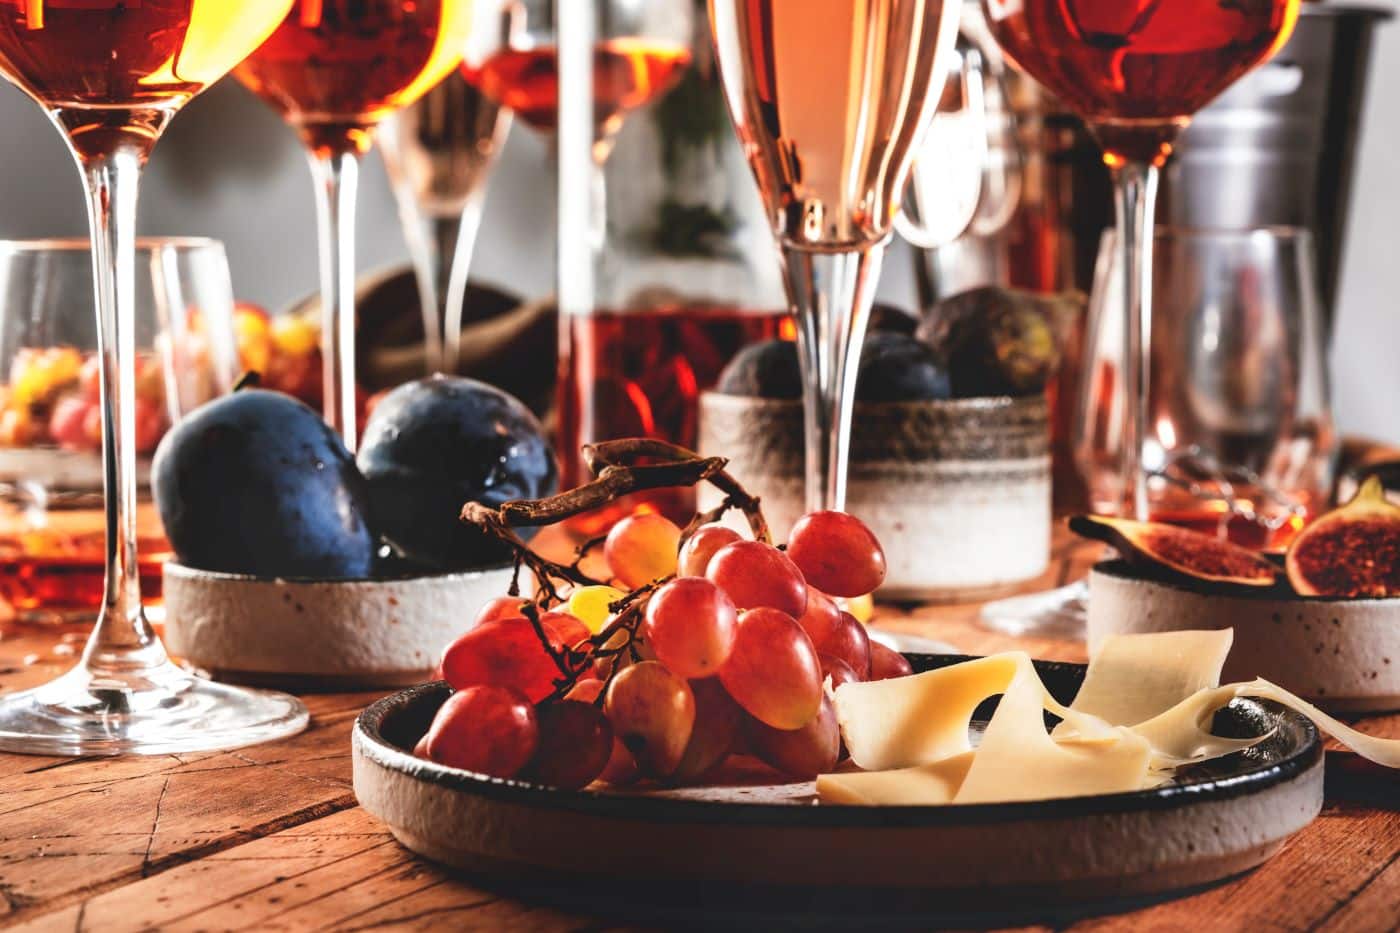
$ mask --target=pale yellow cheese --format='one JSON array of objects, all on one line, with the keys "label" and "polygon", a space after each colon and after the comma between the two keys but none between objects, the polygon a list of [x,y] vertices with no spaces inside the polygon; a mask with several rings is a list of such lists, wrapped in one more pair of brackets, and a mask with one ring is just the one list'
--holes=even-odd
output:
[{"label": "pale yellow cheese", "polygon": [[[837,715],[852,760],[867,771],[821,776],[816,785],[824,802],[909,805],[1014,801],[1113,793],[1155,786],[1169,780],[1173,767],[1245,749],[1265,738],[1227,739],[1209,734],[1211,717],[1238,695],[1269,698],[1310,717],[1322,730],[1370,760],[1400,768],[1400,741],[1371,737],[1348,727],[1266,680],[1217,687],[1233,632],[1223,631],[1118,636],[1108,641],[1089,666],[1082,689],[1068,710],[1049,696],[1025,652],[1010,652],[907,677],[868,684],[845,684],[834,692]],[[968,731],[972,713],[985,699],[1002,695],[978,748],[973,751]],[[1045,729],[1043,714],[1047,710],[1064,719],[1052,734]]]}]

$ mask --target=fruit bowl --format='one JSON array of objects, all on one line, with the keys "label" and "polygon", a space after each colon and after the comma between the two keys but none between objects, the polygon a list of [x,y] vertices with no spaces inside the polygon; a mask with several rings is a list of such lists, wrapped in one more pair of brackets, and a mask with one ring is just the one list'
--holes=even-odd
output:
[{"label": "fruit bowl", "polygon": [[164,567],[165,643],[173,654],[219,677],[240,682],[311,689],[402,686],[427,680],[447,644],[467,629],[478,606],[507,591],[512,575],[511,565],[447,574],[365,581],[277,579],[197,570],[171,561]]},{"label": "fruit bowl", "polygon": [[1227,681],[1262,676],[1332,712],[1368,713],[1400,710],[1400,598],[1378,599],[1300,597],[1273,587],[1260,592],[1173,579],[1136,568],[1121,560],[1097,564],[1089,578],[1088,638],[1091,655],[1109,635],[1200,629],[1234,629],[1235,646],[1223,675]]},{"label": "fruit bowl", "polygon": [[[1044,396],[859,403],[854,407],[848,509],[866,522],[885,546],[890,566],[880,596],[892,599],[955,601],[988,598],[1043,573],[1048,563],[1051,526],[1051,491],[1048,410]],[[759,498],[779,540],[803,512],[803,415],[800,401],[728,395],[715,392],[701,396],[699,452],[729,458],[729,471]],[[712,508],[721,497],[713,489],[701,488],[700,508]]]}]

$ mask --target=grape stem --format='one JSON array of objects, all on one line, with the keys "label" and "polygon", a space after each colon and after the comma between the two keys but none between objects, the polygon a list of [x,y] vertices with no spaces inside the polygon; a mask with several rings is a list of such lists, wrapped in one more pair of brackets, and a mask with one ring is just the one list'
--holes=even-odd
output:
[{"label": "grape stem", "polygon": [[[563,698],[596,660],[616,657],[630,650],[636,656],[635,637],[651,595],[674,577],[668,576],[635,589],[608,607],[614,618],[579,648],[566,645],[561,651],[551,643],[538,611],[564,602],[559,587],[602,585],[580,569],[584,558],[607,539],[595,537],[579,546],[572,564],[561,564],[535,553],[514,529],[552,525],[605,506],[636,492],[661,488],[692,487],[707,481],[725,495],[718,507],[695,515],[682,532],[682,545],[702,525],[718,521],[732,508],[744,513],[755,539],[771,544],[771,534],[758,500],[725,470],[727,459],[702,457],[684,447],[655,439],[631,438],[584,446],[582,457],[595,479],[571,490],[538,500],[514,500],[493,508],[478,502],[468,502],[459,514],[462,521],[507,544],[514,551],[514,573],[508,594],[518,597],[520,571],[527,568],[538,582],[534,603],[523,609],[545,649],[562,675],[544,704]],[[616,664],[606,680],[610,681],[618,670]]]}]

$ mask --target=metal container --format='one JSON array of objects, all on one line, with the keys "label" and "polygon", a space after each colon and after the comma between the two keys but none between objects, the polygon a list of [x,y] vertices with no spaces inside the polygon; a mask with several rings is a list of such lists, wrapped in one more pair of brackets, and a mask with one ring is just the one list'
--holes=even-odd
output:
[{"label": "metal container", "polygon": [[1345,238],[1352,181],[1374,29],[1394,14],[1384,7],[1328,3],[1305,3],[1294,35],[1275,58],[1247,76],[1198,115],[1183,136],[1175,156],[1167,167],[1159,203],[1159,221],[1171,225],[1238,229],[1269,225],[1308,227],[1315,233],[1325,318],[1330,322]]}]

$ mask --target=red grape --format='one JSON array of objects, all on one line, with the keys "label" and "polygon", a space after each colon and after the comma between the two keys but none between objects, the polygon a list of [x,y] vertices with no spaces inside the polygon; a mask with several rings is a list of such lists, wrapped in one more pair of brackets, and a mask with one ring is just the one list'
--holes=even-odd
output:
[{"label": "red grape", "polygon": [[736,606],[741,609],[771,608],[782,612],[795,619],[804,615],[808,601],[808,588],[800,571],[783,552],[766,543],[745,540],[732,543],[720,549],[710,561],[706,576],[727,593]]},{"label": "red grape", "polygon": [[601,774],[612,755],[613,735],[611,726],[601,710],[590,703],[566,700],[543,707],[538,716],[539,738],[536,752],[527,772],[532,779],[551,786],[568,789],[585,787]]},{"label": "red grape", "polygon": [[808,780],[833,770],[839,758],[841,738],[834,706],[829,698],[822,697],[819,713],[802,727],[795,730],[775,729],[751,717],[745,725],[749,746],[753,753],[767,764],[791,777]]},{"label": "red grape", "polygon": [[910,675],[913,671],[912,667],[907,659],[901,654],[875,641],[870,641],[871,669],[869,680],[876,681]]},{"label": "red grape", "polygon": [[718,524],[707,524],[697,529],[681,548],[678,564],[678,574],[682,576],[704,576],[714,554],[723,547],[732,543],[743,539],[734,529]]},{"label": "red grape", "polygon": [[561,676],[560,671],[541,643],[531,623],[522,617],[487,622],[458,637],[445,651],[440,665],[443,676],[457,691],[484,684],[520,690],[531,702],[539,702],[553,691],[555,679]]},{"label": "red grape", "polygon": [[439,709],[427,734],[424,746],[429,759],[441,764],[502,778],[513,777],[528,763],[538,745],[539,729],[534,708],[525,696],[514,690],[497,686],[479,685],[455,692]]},{"label": "red grape", "polygon": [[615,734],[632,754],[643,772],[654,777],[665,777],[676,769],[690,739],[695,717],[695,702],[687,682],[656,661],[643,661],[627,667],[614,678],[607,691],[604,708]]},{"label": "red grape", "polygon": [[788,555],[801,570],[808,583],[825,593],[840,597],[857,597],[874,591],[883,583],[886,573],[886,557],[877,538],[862,521],[846,513],[834,511],[816,511],[802,517],[793,527],[788,540]]},{"label": "red grape", "polygon": [[529,604],[529,600],[518,597],[503,596],[491,600],[482,606],[475,618],[473,628],[487,622],[502,619],[523,617],[523,607]]},{"label": "red grape", "polygon": [[564,700],[589,703],[593,703],[603,691],[604,681],[597,677],[588,676],[577,681],[575,685],[565,696]]},{"label": "red grape", "polygon": [[798,619],[799,624],[803,627],[815,645],[819,645],[840,623],[841,610],[833,600],[825,594],[809,587],[806,611]]},{"label": "red grape", "polygon": [[799,729],[819,713],[822,694],[820,664],[812,641],[791,616],[769,607],[746,611],[740,616],[736,640],[729,659],[719,672],[721,682],[738,704],[752,716],[777,729]]},{"label": "red grape", "polygon": [[643,626],[644,635],[659,661],[679,676],[690,679],[712,676],[727,659],[733,646],[737,624],[737,611],[728,596],[710,581],[702,577],[682,577],[669,582],[654,593],[649,600]]},{"label": "red grape", "polygon": [[590,632],[584,623],[568,613],[557,611],[552,611],[540,615],[540,621],[550,636],[551,644],[557,648],[576,648],[590,637]]},{"label": "red grape", "polygon": [[634,784],[640,779],[641,775],[635,758],[616,735],[614,735],[610,757],[598,779],[614,785],[622,786]]},{"label": "red grape", "polygon": [[425,733],[418,741],[415,745],[412,752],[414,756],[426,759],[429,757],[427,749],[428,735]]},{"label": "red grape", "polygon": [[825,654],[818,653],[823,681],[827,678],[831,678],[833,690],[845,683],[861,682],[861,679],[845,660]]},{"label": "red grape", "polygon": [[815,646],[820,653],[839,658],[845,661],[861,679],[868,679],[870,675],[871,657],[871,643],[866,629],[850,613],[840,612],[838,623],[822,640],[814,639]]},{"label": "red grape", "polygon": [[613,526],[604,542],[604,553],[612,573],[629,588],[636,588],[676,572],[681,529],[666,518],[656,513],[641,513],[623,519]]},{"label": "red grape", "polygon": [[718,766],[730,753],[733,748],[744,714],[715,677],[699,680],[692,680],[690,684],[696,707],[695,720],[691,736],[679,765],[669,777],[676,784],[694,783]]}]

